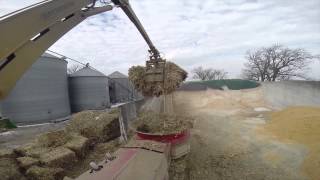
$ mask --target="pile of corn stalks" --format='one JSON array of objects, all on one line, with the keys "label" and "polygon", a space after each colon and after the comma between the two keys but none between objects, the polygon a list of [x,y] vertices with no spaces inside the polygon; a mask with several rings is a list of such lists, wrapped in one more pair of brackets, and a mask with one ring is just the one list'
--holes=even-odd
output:
[{"label": "pile of corn stalks", "polygon": [[[176,90],[180,85],[187,77],[187,72],[174,63],[173,62],[169,62],[167,61],[165,65],[164,74],[164,81],[162,82],[154,82],[146,81],[146,67],[142,66],[132,66],[129,70],[129,80],[133,83],[135,88],[145,96],[157,96],[157,97],[163,94],[169,94]],[[150,76],[150,74],[147,75]]]}]

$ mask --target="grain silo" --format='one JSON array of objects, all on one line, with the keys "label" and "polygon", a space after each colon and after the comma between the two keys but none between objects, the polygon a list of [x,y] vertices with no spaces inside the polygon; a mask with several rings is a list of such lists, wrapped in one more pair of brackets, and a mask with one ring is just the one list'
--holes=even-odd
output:
[{"label": "grain silo", "polygon": [[110,98],[112,103],[116,103],[129,101],[134,99],[134,94],[135,94],[133,86],[130,82],[127,76],[117,71],[116,71],[107,76],[110,78],[109,89],[110,87]]},{"label": "grain silo", "polygon": [[107,76],[102,73],[95,70],[87,66],[74,73],[69,76],[69,91],[71,108],[72,112],[77,112],[85,110],[94,110],[105,109],[110,107],[110,100],[109,95],[108,80]]},{"label": "grain silo", "polygon": [[67,70],[67,61],[46,53],[44,53],[19,80],[14,88],[10,93],[9,96],[0,103],[0,108],[3,116],[7,117],[17,124],[28,124],[49,122],[53,120],[62,120],[67,119],[70,114],[70,109],[68,93]]}]

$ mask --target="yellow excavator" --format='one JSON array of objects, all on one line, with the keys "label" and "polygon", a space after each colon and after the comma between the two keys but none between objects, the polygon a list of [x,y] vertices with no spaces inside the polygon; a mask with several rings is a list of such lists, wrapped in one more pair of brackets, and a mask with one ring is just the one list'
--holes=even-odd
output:
[{"label": "yellow excavator", "polygon": [[165,60],[161,59],[159,51],[155,47],[149,37],[127,0],[112,0],[111,2],[92,0],[45,0],[13,12],[4,16],[0,17],[0,100],[4,99],[15,85],[18,80],[37,59],[42,54],[53,44],[66,33],[88,17],[111,10],[116,7],[120,7],[125,13],[137,28],[149,46],[150,59],[146,62],[147,74],[147,80],[151,83],[158,83],[164,81],[164,73]]}]

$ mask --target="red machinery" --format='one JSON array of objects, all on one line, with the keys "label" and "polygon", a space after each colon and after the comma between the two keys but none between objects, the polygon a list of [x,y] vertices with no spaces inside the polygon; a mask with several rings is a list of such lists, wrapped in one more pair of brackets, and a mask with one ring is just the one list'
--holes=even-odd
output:
[{"label": "red machinery", "polygon": [[171,158],[175,159],[187,154],[190,150],[190,143],[189,145],[190,133],[189,129],[180,133],[163,135],[143,133],[141,132],[136,132],[136,137],[127,144],[114,153],[114,159],[108,162],[108,158],[98,164],[96,170],[87,171],[76,179],[78,180],[86,180],[90,179],[95,180],[156,180],[169,180],[168,169],[170,164]]}]

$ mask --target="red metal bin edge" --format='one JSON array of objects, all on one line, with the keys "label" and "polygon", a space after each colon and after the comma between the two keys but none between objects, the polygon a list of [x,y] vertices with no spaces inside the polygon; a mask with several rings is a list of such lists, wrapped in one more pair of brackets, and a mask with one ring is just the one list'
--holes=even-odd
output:
[{"label": "red metal bin edge", "polygon": [[165,143],[169,143],[172,145],[174,145],[179,144],[184,142],[190,138],[190,129],[187,129],[179,133],[171,134],[163,134],[165,135],[157,134],[145,133],[137,131],[136,130],[136,134],[138,138],[138,139],[151,140],[153,140],[159,142]]}]

